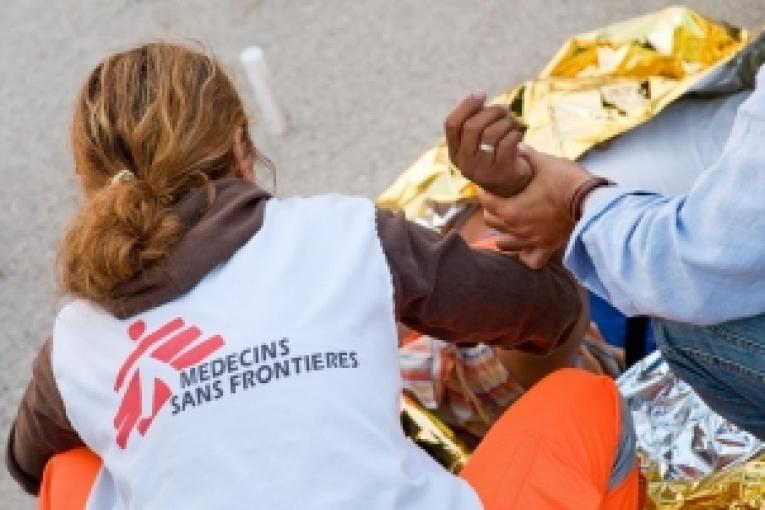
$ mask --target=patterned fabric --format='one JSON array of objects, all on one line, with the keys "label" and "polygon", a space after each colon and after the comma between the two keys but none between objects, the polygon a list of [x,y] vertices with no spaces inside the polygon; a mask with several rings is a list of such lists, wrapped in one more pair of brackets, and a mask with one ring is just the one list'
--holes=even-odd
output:
[{"label": "patterned fabric", "polygon": [[[434,412],[449,425],[459,427],[472,434],[481,437],[509,406],[527,391],[503,364],[495,348],[482,344],[460,346],[428,336],[414,334],[405,339],[399,350],[399,357],[404,388],[417,398],[423,405]],[[583,340],[576,363],[577,367],[594,373],[616,377],[623,371],[624,363],[623,353],[620,349],[607,345],[593,323]]]},{"label": "patterned fabric", "polygon": [[[502,361],[498,347],[491,347],[484,344],[456,344],[405,330],[398,331],[402,342],[398,352],[404,388],[447,424],[461,429],[477,437],[482,437],[494,423],[526,390],[513,376]],[[606,375],[616,378],[624,371],[624,355],[623,350],[607,344],[593,322],[582,340],[575,366],[598,375]],[[496,250],[496,232],[484,226],[476,239],[470,245],[474,248]]]}]

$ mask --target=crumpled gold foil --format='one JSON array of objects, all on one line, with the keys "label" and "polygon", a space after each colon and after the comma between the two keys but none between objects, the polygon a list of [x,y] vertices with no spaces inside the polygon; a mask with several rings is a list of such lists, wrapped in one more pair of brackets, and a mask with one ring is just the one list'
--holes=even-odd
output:
[{"label": "crumpled gold foil", "polygon": [[[650,120],[670,103],[687,93],[730,94],[753,86],[757,69],[765,59],[765,32],[752,40],[746,31],[707,19],[689,8],[673,7],[574,37],[565,44],[537,78],[498,95],[494,102],[510,105],[513,113],[526,127],[525,141],[540,150],[575,159],[598,144]],[[637,428],[642,466],[648,481],[647,510],[765,510],[765,460],[760,443],[710,411],[692,390],[672,377],[664,363],[653,354],[620,379],[620,387],[629,400]],[[443,140],[424,154],[377,199],[381,207],[404,211],[408,218],[438,230],[450,222],[476,194],[476,189],[450,162]],[[450,428],[409,396],[402,397],[402,423],[408,436],[452,472],[458,472],[469,458],[470,450]]]},{"label": "crumpled gold foil", "polygon": [[648,496],[645,510],[765,510],[765,455],[741,465],[729,468],[693,482],[671,481],[663,481],[659,479],[648,479]]},{"label": "crumpled gold foil", "polygon": [[448,470],[456,474],[463,468],[470,455],[470,449],[452,430],[411,396],[403,394],[401,400],[401,415],[402,425],[407,436],[416,444]]},{"label": "crumpled gold foil", "polygon": [[637,436],[637,444],[643,470],[648,482],[648,509],[661,510],[691,510],[704,509],[735,510],[752,509],[765,510],[765,456],[755,460],[749,460],[763,451],[763,443],[710,410],[688,384],[678,379],[671,371],[659,352],[654,352],[630,368],[618,381],[619,388],[632,414]]},{"label": "crumpled gold foil", "polygon": [[[498,96],[493,102],[510,105],[512,112],[527,128],[524,140],[539,150],[574,159],[596,145],[646,122],[674,100],[701,85],[712,89],[720,85],[711,77],[743,49],[750,38],[747,31],[711,20],[685,7],[671,7],[660,11],[576,36],[566,42],[537,78],[515,87]],[[427,152],[396,180],[377,200],[381,207],[404,211],[408,218],[422,220],[426,223],[438,223],[442,215],[437,209],[436,204],[454,205],[475,197],[477,189],[450,164],[445,142],[441,142]]]}]

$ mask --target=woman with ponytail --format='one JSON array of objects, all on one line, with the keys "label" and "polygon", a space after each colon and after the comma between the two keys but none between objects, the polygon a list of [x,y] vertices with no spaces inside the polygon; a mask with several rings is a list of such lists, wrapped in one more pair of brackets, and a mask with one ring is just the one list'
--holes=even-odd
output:
[{"label": "woman with ponytail", "polygon": [[90,73],[78,97],[71,131],[75,170],[86,199],[63,236],[57,263],[65,302],[41,350],[9,436],[6,459],[11,475],[46,508],[166,508],[373,509],[636,508],[637,480],[630,431],[614,385],[608,379],[574,371],[560,371],[539,383],[493,427],[459,478],[447,472],[404,437],[399,421],[400,379],[395,321],[452,342],[462,339],[542,354],[580,336],[587,322],[574,280],[559,265],[533,272],[506,254],[471,249],[456,233],[443,237],[376,208],[367,200],[336,195],[278,200],[255,185],[253,167],[258,154],[250,138],[245,109],[229,78],[209,54],[160,41],[109,56]]}]

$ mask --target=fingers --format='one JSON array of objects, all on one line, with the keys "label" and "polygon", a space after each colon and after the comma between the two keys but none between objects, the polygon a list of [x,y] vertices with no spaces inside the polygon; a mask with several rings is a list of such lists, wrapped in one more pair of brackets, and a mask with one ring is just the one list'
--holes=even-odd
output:
[{"label": "fingers", "polygon": [[465,121],[480,111],[483,107],[486,97],[486,93],[482,91],[478,91],[463,99],[447,117],[444,123],[444,128],[450,155],[454,163],[455,155],[460,146],[461,134]]},{"label": "fingers", "polygon": [[499,143],[497,147],[495,164],[498,168],[507,169],[506,174],[502,176],[501,183],[494,191],[499,195],[503,197],[510,197],[519,193],[525,189],[532,180],[534,173],[533,169],[524,156],[520,155],[518,148],[522,135],[521,131],[511,130],[507,134]]},{"label": "fingers", "polygon": [[514,196],[524,191],[531,182],[534,176],[534,169],[528,160],[525,157],[521,156],[516,159],[515,170],[516,171],[515,180],[513,183],[508,182],[508,186],[505,191],[506,196]]},{"label": "fingers", "polygon": [[531,246],[529,241],[523,237],[509,231],[507,226],[502,219],[484,209],[483,214],[483,218],[486,225],[500,233],[495,239],[495,244],[499,250],[506,252],[516,253]]},{"label": "fingers", "polygon": [[483,190],[479,190],[478,198],[483,208],[484,219],[486,219],[487,215],[492,216],[505,223],[505,219],[515,217],[518,212],[513,201],[496,195],[490,192]]},{"label": "fingers", "polygon": [[498,217],[488,210],[484,209],[483,212],[483,219],[485,224],[489,227],[500,232],[504,232],[506,229],[504,222]]},{"label": "fingers", "polygon": [[498,147],[500,143],[506,136],[512,132],[516,125],[515,121],[508,116],[504,116],[491,124],[484,129],[481,136],[480,143],[485,143],[495,147],[495,155],[498,151]]},{"label": "fingers", "polygon": [[507,136],[503,137],[497,146],[496,155],[496,160],[499,162],[503,162],[514,163],[518,155],[518,145],[522,138],[522,132],[515,130],[507,133]]},{"label": "fingers", "polygon": [[498,210],[501,203],[502,198],[492,194],[483,190],[479,190],[478,194],[478,198],[480,203],[484,210],[484,215],[489,212],[493,213]]},{"label": "fingers", "polygon": [[483,131],[490,125],[508,115],[508,107],[496,105],[487,107],[464,122],[460,141],[459,152],[464,155],[472,155],[476,153],[481,142]]},{"label": "fingers", "polygon": [[[520,145],[521,135],[515,119],[509,116],[509,106],[502,105],[483,106],[485,94],[473,94],[461,102],[447,118],[444,125],[451,162],[459,169],[463,176],[475,183],[480,187],[501,197],[512,197],[525,189],[533,178],[535,166],[521,156]],[[481,143],[494,147],[493,151],[480,151]]]}]

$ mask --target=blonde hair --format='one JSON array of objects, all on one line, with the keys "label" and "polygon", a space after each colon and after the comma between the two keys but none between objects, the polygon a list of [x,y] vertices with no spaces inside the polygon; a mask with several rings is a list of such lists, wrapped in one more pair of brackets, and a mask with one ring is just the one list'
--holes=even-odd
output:
[{"label": "blonde hair", "polygon": [[[186,227],[173,208],[189,190],[230,174],[235,164],[235,140],[239,132],[249,142],[247,116],[241,100],[231,81],[213,57],[180,45],[160,42],[147,44],[108,57],[91,72],[80,92],[75,107],[71,136],[75,165],[86,194],[86,201],[75,216],[61,243],[58,260],[61,287],[65,293],[91,300],[112,311],[119,307],[117,293],[119,287],[134,280],[142,271],[166,258],[183,235]],[[113,178],[126,175],[125,170],[133,174],[135,179]]]}]

